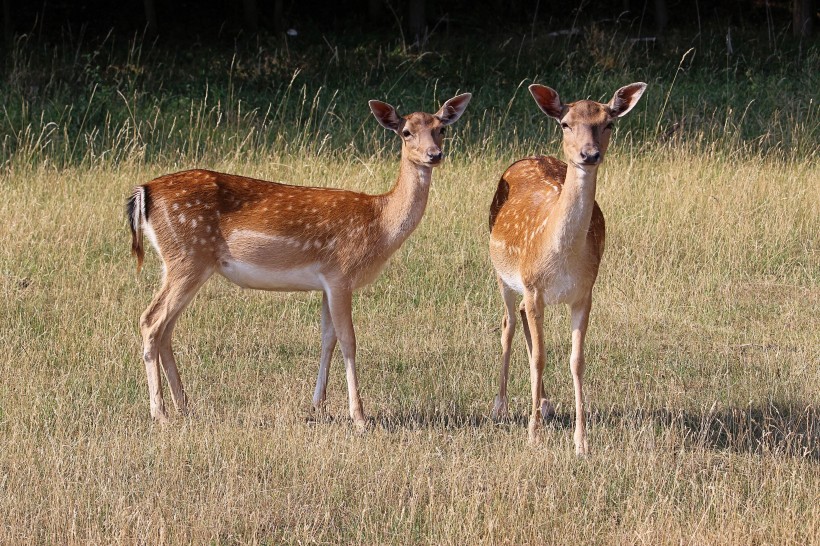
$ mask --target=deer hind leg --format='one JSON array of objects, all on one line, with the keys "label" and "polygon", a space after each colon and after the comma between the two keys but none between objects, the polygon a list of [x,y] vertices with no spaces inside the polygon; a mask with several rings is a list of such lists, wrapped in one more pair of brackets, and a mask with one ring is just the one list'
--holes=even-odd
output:
[{"label": "deer hind leg", "polygon": [[516,293],[504,283],[502,279],[498,277],[498,283],[504,303],[505,308],[502,320],[502,332],[501,336],[502,356],[502,360],[499,377],[499,389],[494,401],[492,415],[493,419],[500,419],[509,416],[507,389],[512,342],[516,326]]},{"label": "deer hind leg", "polygon": [[[553,418],[555,414],[555,410],[553,405],[546,396],[543,380],[543,373],[540,388],[541,392],[540,405],[542,418],[545,422],[548,420]],[[525,304],[522,300],[519,309],[522,321],[522,326],[526,342],[528,358],[532,359],[532,338],[530,334],[529,326],[526,313]]]},{"label": "deer hind leg", "polygon": [[178,370],[172,348],[172,341],[173,333],[176,323],[183,311],[191,301],[199,289],[210,276],[209,274],[190,284],[170,303],[169,314],[170,319],[164,330],[160,339],[159,354],[161,364],[165,373],[176,409],[181,413],[187,413],[187,397]]},{"label": "deer hind leg", "polygon": [[322,410],[326,399],[326,391],[328,380],[330,364],[337,340],[336,332],[334,328],[330,310],[329,298],[327,292],[324,292],[322,300],[321,321],[322,348],[316,385],[313,397],[313,405],[316,410]]},{"label": "deer hind leg", "polygon": [[161,384],[160,364],[164,369],[176,408],[184,412],[187,408],[187,400],[173,355],[171,344],[173,329],[180,314],[191,300],[201,286],[209,277],[210,273],[187,274],[173,273],[169,271],[166,275],[163,285],[141,317],[140,325],[143,341],[143,358],[145,363],[148,383],[151,416],[159,422],[167,422]]},{"label": "deer hind leg", "polygon": [[532,403],[528,427],[528,437],[531,444],[538,440],[538,424],[544,417],[542,412],[543,372],[545,361],[545,346],[543,332],[543,317],[544,305],[538,292],[526,290],[524,296],[525,312],[532,345],[530,356],[530,371]]},{"label": "deer hind leg", "polygon": [[336,288],[332,290],[327,289],[329,309],[333,327],[341,349],[345,365],[349,400],[349,413],[356,427],[361,430],[366,429],[366,422],[362,404],[359,394],[355,365],[356,347],[356,340],[352,317],[352,292],[347,288]]},{"label": "deer hind leg", "polygon": [[572,343],[572,351],[570,359],[570,367],[573,380],[576,418],[574,440],[576,455],[586,455],[588,451],[584,405],[583,400],[583,375],[585,366],[584,347],[585,339],[591,307],[591,296],[583,301],[571,305]]}]

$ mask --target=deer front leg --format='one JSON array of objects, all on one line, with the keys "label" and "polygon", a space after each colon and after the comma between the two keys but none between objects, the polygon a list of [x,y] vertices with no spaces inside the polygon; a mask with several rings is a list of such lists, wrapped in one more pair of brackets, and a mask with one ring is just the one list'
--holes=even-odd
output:
[{"label": "deer front leg", "polygon": [[[547,397],[545,391],[542,373],[542,378],[540,387],[541,395],[540,404],[542,417],[545,422],[555,416],[555,411],[554,407]],[[525,336],[528,358],[532,359],[532,339],[530,334],[529,325],[527,318],[525,306],[524,302],[522,301],[519,309],[522,321],[522,328]]]},{"label": "deer front leg", "polygon": [[499,377],[499,390],[494,401],[492,415],[493,419],[499,419],[509,416],[508,405],[507,389],[509,366],[512,343],[516,325],[515,292],[511,289],[498,276],[498,282],[504,303],[505,307],[504,315],[502,321],[502,333],[501,337],[502,353],[502,362]]},{"label": "deer front leg", "polygon": [[330,315],[342,353],[345,365],[349,399],[349,411],[356,427],[362,431],[367,427],[361,400],[359,396],[355,365],[356,343],[354,328],[352,318],[352,292],[347,286],[325,290],[328,294]]},{"label": "deer front leg", "polygon": [[544,417],[542,413],[543,372],[545,361],[545,352],[543,332],[543,311],[544,305],[537,291],[525,291],[524,299],[527,322],[532,343],[532,347],[530,359],[531,395],[532,402],[528,428],[528,439],[531,444],[538,441],[538,424]]},{"label": "deer front leg", "polygon": [[583,404],[583,387],[582,383],[585,364],[584,345],[591,306],[591,297],[583,301],[572,305],[571,310],[572,338],[572,351],[570,359],[570,366],[573,379],[576,420],[574,438],[576,455],[582,456],[588,454],[584,405]]},{"label": "deer front leg", "polygon": [[321,339],[322,345],[320,361],[316,385],[313,397],[313,406],[318,411],[324,410],[323,409],[326,398],[326,391],[329,373],[329,368],[337,340],[337,338],[330,311],[328,293],[324,291],[322,300],[321,321]]}]

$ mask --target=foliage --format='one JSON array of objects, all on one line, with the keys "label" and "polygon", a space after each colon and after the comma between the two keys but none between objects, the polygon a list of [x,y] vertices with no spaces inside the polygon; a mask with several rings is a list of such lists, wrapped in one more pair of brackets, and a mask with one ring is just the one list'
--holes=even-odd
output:
[{"label": "foliage", "polygon": [[0,166],[30,165],[44,162],[58,166],[128,161],[173,163],[180,166],[206,163],[230,157],[245,158],[293,153],[371,154],[383,148],[386,138],[369,118],[366,101],[371,98],[387,99],[404,112],[431,108],[459,91],[473,91],[472,118],[459,134],[454,152],[515,155],[537,151],[556,134],[531,106],[525,86],[533,81],[554,86],[567,101],[587,97],[606,101],[617,87],[638,79],[650,83],[642,115],[625,120],[621,138],[644,150],[668,145],[788,158],[813,156],[818,150],[817,71],[820,56],[817,47],[790,41],[785,32],[765,42],[759,34],[735,34],[732,54],[728,54],[719,28],[692,37],[680,32],[659,43],[634,41],[628,24],[594,24],[577,37],[505,33],[483,36],[480,46],[472,36],[433,37],[421,48],[378,36],[304,36],[284,41],[268,36],[225,48],[218,42],[179,50],[110,34],[96,43],[67,38],[60,45],[45,45],[33,37],[21,36],[5,59],[6,70],[0,84],[3,112],[0,118]]}]

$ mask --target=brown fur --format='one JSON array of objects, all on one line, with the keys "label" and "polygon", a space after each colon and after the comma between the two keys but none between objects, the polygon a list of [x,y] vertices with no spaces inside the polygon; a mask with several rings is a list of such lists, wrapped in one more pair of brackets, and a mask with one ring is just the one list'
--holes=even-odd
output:
[{"label": "brown fur", "polygon": [[582,387],[584,364],[583,348],[592,299],[592,289],[597,276],[605,242],[605,220],[595,198],[597,171],[607,149],[613,120],[627,113],[643,93],[646,84],[634,84],[618,90],[610,103],[604,104],[586,100],[563,105],[554,89],[538,85],[530,86],[530,92],[541,110],[561,123],[563,134],[563,150],[567,163],[552,157],[533,157],[518,161],[509,167],[502,176],[490,207],[490,256],[497,274],[505,309],[502,325],[502,361],[494,414],[501,416],[507,412],[507,382],[512,340],[517,320],[516,292],[523,295],[521,314],[530,361],[532,404],[528,429],[530,441],[537,440],[537,420],[551,416],[553,409],[546,397],[543,381],[545,355],[543,325],[544,305],[564,303],[570,306],[573,348],[570,363],[575,393],[576,423],[575,439],[576,453],[585,455],[587,447]]},{"label": "brown fur", "polygon": [[470,100],[469,93],[448,100],[435,115],[419,112],[400,118],[391,106],[375,100],[369,105],[380,124],[402,136],[402,154],[398,178],[392,190],[379,196],[339,189],[296,186],[204,170],[190,170],[162,176],[136,188],[126,207],[132,235],[132,250],[141,266],[143,256],[142,233],[147,232],[166,267],[163,284],[140,319],[152,417],[160,421],[166,421],[159,367],[163,367],[176,407],[183,412],[188,404],[171,347],[172,331],[180,314],[215,271],[242,287],[270,290],[322,290],[322,354],[313,402],[319,410],[324,402],[329,365],[337,340],[341,346],[347,374],[350,414],[359,428],[366,424],[358,390],[355,367],[356,344],[351,312],[353,290],[373,281],[391,256],[418,225],[426,207],[433,167],[441,162],[442,128],[458,120]]},{"label": "brown fur", "polygon": [[[568,165],[554,157],[538,156],[520,160],[511,165],[502,176],[490,208],[490,223],[493,239],[506,242],[505,260],[514,261],[519,269],[526,270],[537,276],[537,271],[528,267],[527,259],[539,250],[540,240],[534,237],[530,239],[521,234],[540,234],[539,226],[548,220],[563,189]],[[596,200],[594,204],[587,234],[589,256],[585,266],[593,283],[603,254],[605,239],[605,222],[603,214]],[[521,247],[525,252],[514,252]]]},{"label": "brown fur", "polygon": [[[226,238],[235,231],[246,230],[268,235],[292,238],[298,245],[279,245],[279,254],[273,258],[281,264],[295,266],[322,260],[327,268],[348,275],[385,250],[379,243],[384,230],[379,221],[388,197],[335,189],[295,186],[202,170],[195,170],[166,175],[145,184],[146,191],[152,198],[152,207],[149,213],[158,241],[186,241],[183,245],[159,245],[164,260],[185,259],[212,263],[230,250]],[[253,259],[264,262],[270,249],[261,246],[248,250]]]}]

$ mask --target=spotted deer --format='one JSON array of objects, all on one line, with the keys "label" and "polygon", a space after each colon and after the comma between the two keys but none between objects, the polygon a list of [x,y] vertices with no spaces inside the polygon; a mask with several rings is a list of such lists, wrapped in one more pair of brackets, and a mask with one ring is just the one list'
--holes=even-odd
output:
[{"label": "spotted deer", "polygon": [[160,364],[164,371],[177,411],[186,412],[187,400],[172,350],[172,333],[179,316],[205,282],[216,272],[243,288],[279,291],[322,291],[321,330],[321,353],[313,404],[319,410],[325,402],[330,361],[338,339],[346,369],[350,415],[357,427],[365,427],[366,421],[356,378],[356,342],[351,310],[353,292],[376,279],[390,257],[417,227],[426,208],[433,168],[441,163],[444,130],[460,118],[472,97],[467,93],[448,99],[434,115],[418,112],[401,118],[391,105],[373,99],[368,105],[381,126],[398,134],[402,143],[399,175],[392,189],[383,195],[372,195],[340,189],[296,186],[204,170],[191,170],[163,176],[135,188],[125,208],[132,236],[132,250],[139,270],[144,260],[143,233],[147,236],[163,262],[163,284],[139,319],[152,417],[161,423],[167,420],[161,387]]},{"label": "spotted deer", "polygon": [[552,157],[531,157],[513,163],[502,176],[490,208],[490,254],[505,307],[502,323],[502,357],[498,391],[492,411],[497,418],[508,414],[507,383],[512,340],[516,325],[516,294],[523,294],[520,312],[529,356],[532,403],[528,426],[528,436],[531,443],[537,441],[539,417],[546,420],[555,412],[545,393],[543,382],[545,359],[543,319],[545,305],[568,304],[571,316],[572,346],[570,366],[574,386],[575,408],[575,428],[574,439],[576,454],[583,455],[588,451],[583,400],[584,344],[592,301],[592,291],[604,249],[605,231],[604,217],[595,199],[597,172],[608,146],[614,120],[627,114],[636,104],[646,88],[646,83],[634,83],[618,90],[607,104],[584,100],[566,104],[562,103],[557,92],[548,87],[534,84],[528,89],[542,111],[559,122],[563,132],[563,151],[567,163]]}]

